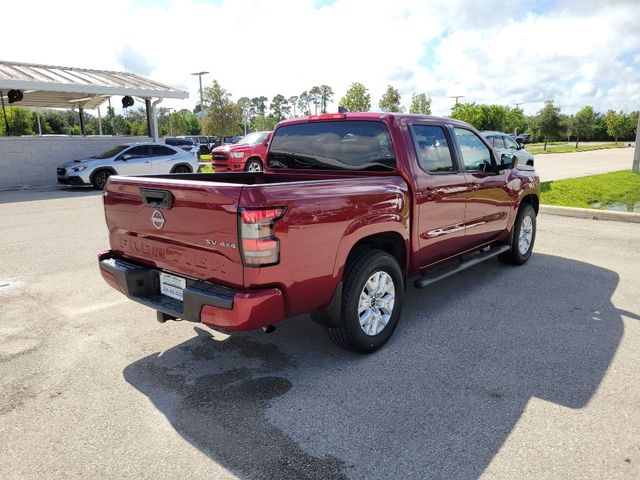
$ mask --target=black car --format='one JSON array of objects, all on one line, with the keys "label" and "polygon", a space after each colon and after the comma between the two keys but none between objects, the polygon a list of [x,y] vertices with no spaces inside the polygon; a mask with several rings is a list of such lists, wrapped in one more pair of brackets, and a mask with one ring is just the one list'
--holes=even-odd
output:
[{"label": "black car", "polygon": [[192,138],[186,137],[165,137],[165,144],[176,147],[189,152],[194,153],[194,154],[198,152],[198,145]]},{"label": "black car", "polygon": [[531,143],[531,135],[527,133],[521,133],[515,137],[516,142],[520,144],[526,144]]}]

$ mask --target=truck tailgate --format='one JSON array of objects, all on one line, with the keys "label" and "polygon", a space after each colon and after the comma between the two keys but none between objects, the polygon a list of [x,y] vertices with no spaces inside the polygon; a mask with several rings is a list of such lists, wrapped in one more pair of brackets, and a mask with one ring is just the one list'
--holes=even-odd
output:
[{"label": "truck tailgate", "polygon": [[121,177],[113,176],[110,180],[104,193],[105,214],[112,250],[119,256],[182,275],[239,288],[243,283],[243,268],[238,245],[238,203],[244,186],[226,183],[206,182],[196,182],[176,179]]}]

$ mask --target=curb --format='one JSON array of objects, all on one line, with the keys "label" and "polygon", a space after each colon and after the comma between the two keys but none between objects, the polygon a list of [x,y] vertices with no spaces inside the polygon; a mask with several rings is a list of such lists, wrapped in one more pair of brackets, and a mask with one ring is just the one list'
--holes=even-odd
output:
[{"label": "curb", "polygon": [[552,215],[565,216],[598,220],[616,221],[636,223],[640,223],[640,214],[638,213],[613,211],[581,208],[567,207],[547,205],[540,205],[539,212]]}]

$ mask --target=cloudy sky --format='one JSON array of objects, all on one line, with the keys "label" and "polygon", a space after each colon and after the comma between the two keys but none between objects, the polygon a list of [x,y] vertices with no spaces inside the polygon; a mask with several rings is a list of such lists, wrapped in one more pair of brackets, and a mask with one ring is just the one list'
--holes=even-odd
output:
[{"label": "cloudy sky", "polygon": [[527,113],[535,113],[545,99],[552,98],[568,114],[588,104],[598,109],[640,110],[640,1],[602,0],[492,0],[476,1],[450,0],[261,0],[62,0],[55,2],[23,0],[11,7],[15,22],[5,17],[0,59],[5,60],[102,69],[128,70],[190,92],[189,101],[164,101],[164,106],[193,107],[198,95],[197,79],[189,73],[204,70],[211,72],[203,81],[218,80],[236,99],[242,96],[296,95],[314,85],[327,84],[334,88],[336,103],[353,81],[363,82],[370,90],[374,109],[388,83],[399,89],[408,107],[412,92],[425,92],[432,97],[434,114],[448,115],[455,95],[464,95],[463,101],[506,104],[521,103]]}]

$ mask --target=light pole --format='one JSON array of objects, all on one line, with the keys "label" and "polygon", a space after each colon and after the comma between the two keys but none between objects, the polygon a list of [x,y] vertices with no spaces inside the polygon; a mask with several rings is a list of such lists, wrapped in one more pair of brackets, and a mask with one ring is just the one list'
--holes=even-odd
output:
[{"label": "light pole", "polygon": [[457,106],[459,98],[463,98],[466,96],[462,95],[458,95],[456,96],[451,96],[448,98],[455,98],[455,103]]},{"label": "light pole", "polygon": [[640,174],[640,115],[638,118],[638,124],[636,132],[636,136],[634,150],[634,158],[632,166],[632,171],[636,173]]},{"label": "light pole", "polygon": [[200,100],[201,100],[200,104],[201,108],[201,113],[204,109],[203,98],[202,77],[202,76],[207,74],[210,72],[204,71],[200,71],[202,72],[196,72],[191,74],[199,77],[199,82]]},{"label": "light pole", "polygon": [[203,129],[203,134],[207,134],[205,126],[204,117],[204,108],[203,95],[202,80],[202,76],[207,74],[210,72],[204,71],[196,72],[191,74],[195,76],[197,75],[199,78],[200,101],[200,110],[199,114],[201,121]]}]

